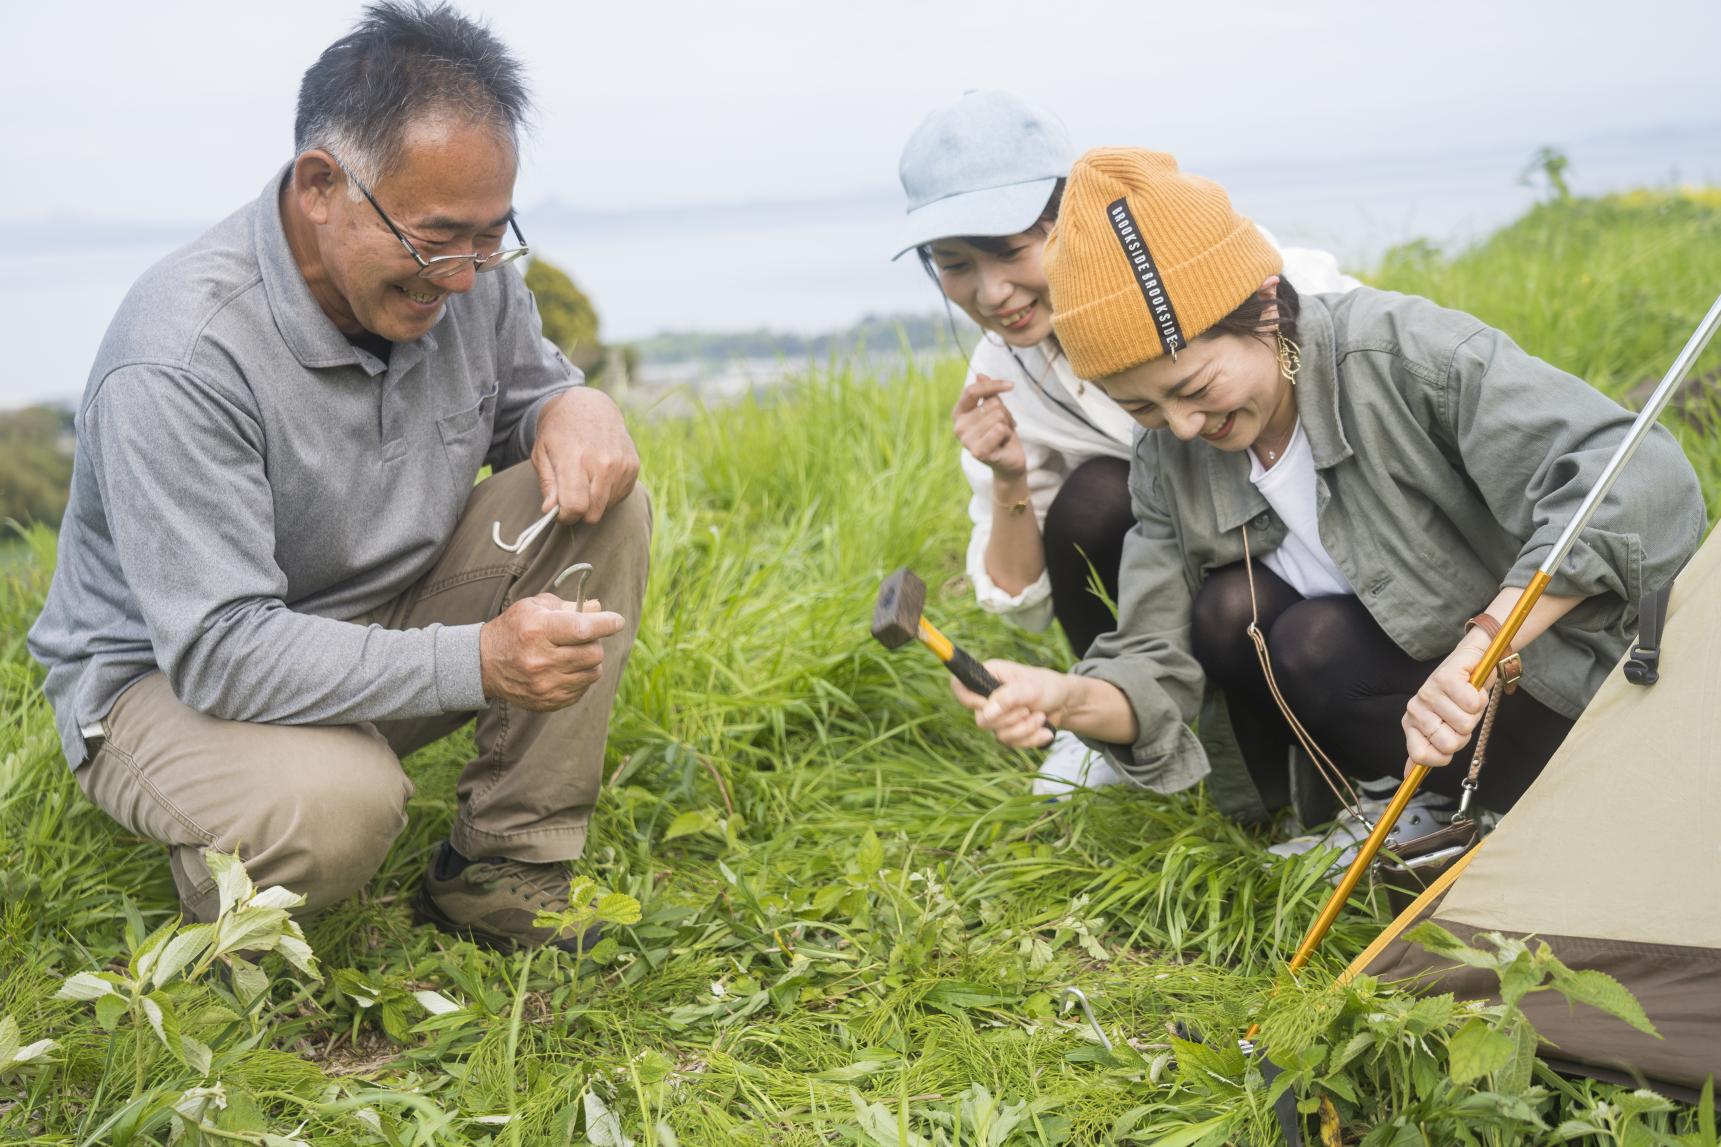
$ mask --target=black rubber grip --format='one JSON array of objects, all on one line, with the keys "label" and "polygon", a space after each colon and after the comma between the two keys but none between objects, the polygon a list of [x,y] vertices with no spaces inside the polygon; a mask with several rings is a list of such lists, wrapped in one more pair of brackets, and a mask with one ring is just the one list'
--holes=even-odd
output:
[{"label": "black rubber grip", "polygon": [[959,647],[953,647],[952,657],[945,663],[950,672],[969,689],[983,696],[988,696],[998,688],[1000,684],[984,666]]}]

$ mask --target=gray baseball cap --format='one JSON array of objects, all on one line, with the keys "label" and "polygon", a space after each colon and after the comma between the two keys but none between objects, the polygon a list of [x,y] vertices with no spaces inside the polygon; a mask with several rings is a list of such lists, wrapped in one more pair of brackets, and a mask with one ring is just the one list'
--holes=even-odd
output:
[{"label": "gray baseball cap", "polygon": [[1038,219],[1058,179],[1066,177],[1074,159],[1073,148],[1061,122],[1010,92],[972,91],[929,114],[913,132],[902,154],[898,170],[907,199],[907,225],[902,237],[904,245],[892,259],[935,239],[964,235],[1003,236],[1024,231]]}]

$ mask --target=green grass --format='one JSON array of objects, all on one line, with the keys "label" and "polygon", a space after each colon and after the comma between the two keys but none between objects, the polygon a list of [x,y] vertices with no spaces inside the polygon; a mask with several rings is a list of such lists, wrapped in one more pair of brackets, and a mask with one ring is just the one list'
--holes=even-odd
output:
[{"label": "green grass", "polygon": [[[323,1143],[910,1143],[1271,1142],[1264,1080],[1239,1058],[1175,1041],[1172,1021],[1223,1037],[1263,1017],[1269,1044],[1311,1106],[1324,1095],[1367,1143],[1546,1142],[1585,1119],[1603,1142],[1709,1141],[1692,1111],[1504,1059],[1472,1074],[1491,1032],[1515,1047],[1526,1037],[1512,1015],[1330,980],[1385,918],[1378,893],[1357,900],[1300,986],[1276,974],[1325,892],[1318,863],[1270,864],[1264,835],[1229,824],[1196,792],[1171,798],[1112,791],[1051,805],[1028,796],[1029,758],[998,748],[955,706],[940,669],[916,649],[887,653],[865,631],[881,575],[911,564],[931,585],[929,610],[949,633],[985,653],[1061,664],[1068,651],[979,614],[959,576],[966,533],[946,415],[960,367],[882,381],[823,370],[781,398],[640,429],[657,514],[653,585],[612,730],[608,782],[581,873],[640,902],[641,918],[584,970],[562,955],[498,957],[411,926],[408,905],[431,848],[449,828],[464,736],[415,756],[412,823],[365,894],[306,925],[326,975],[319,983],[268,957],[272,988],[252,1006],[209,977],[173,989],[180,1030],[214,1049],[209,1078],[118,1015],[106,1031],[90,1004],[53,998],[70,974],[114,968],[177,908],[162,850],[127,834],[84,801],[60,759],[22,636],[45,590],[52,538],[32,533],[34,557],[0,584],[0,1014],[17,1022],[22,1040],[57,1039],[50,1063],[0,1075],[0,1142],[167,1142],[187,1089],[220,1079],[227,1105],[180,1141],[266,1143],[265,1133]],[[1378,281],[1474,309],[1553,361],[1615,390],[1662,369],[1708,302],[1721,256],[1721,210],[1698,200],[1545,207],[1480,248],[1448,259],[1426,251],[1389,258]],[[1108,1056],[1055,1002],[1064,984],[1083,987],[1118,1049]],[[1686,431],[1713,505],[1721,490],[1721,448]],[[410,994],[441,991],[461,1009],[434,1019]],[[1610,319],[1628,282],[1639,324]],[[1572,273],[1616,276],[1594,292]]]}]

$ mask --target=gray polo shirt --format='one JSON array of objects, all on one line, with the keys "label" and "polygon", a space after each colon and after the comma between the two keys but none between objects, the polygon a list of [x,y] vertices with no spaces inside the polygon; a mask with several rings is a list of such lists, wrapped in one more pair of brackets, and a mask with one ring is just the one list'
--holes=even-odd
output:
[{"label": "gray polo shirt", "polygon": [[483,708],[477,624],[393,631],[350,621],[396,597],[429,570],[446,545],[482,465],[504,468],[528,457],[542,404],[583,378],[542,335],[532,298],[515,266],[478,276],[471,292],[450,297],[435,328],[415,342],[394,344],[388,363],[351,345],[317,305],[288,248],[277,203],[284,170],[270,180],[257,200],[147,271],[131,289],[105,335],[80,404],[71,497],[59,535],[58,564],[43,612],[29,633],[29,650],[47,668],[46,687],[68,762],[75,768],[86,758],[81,729],[102,718],[126,686],[158,667],[190,708],[224,719],[289,724],[340,724]]}]

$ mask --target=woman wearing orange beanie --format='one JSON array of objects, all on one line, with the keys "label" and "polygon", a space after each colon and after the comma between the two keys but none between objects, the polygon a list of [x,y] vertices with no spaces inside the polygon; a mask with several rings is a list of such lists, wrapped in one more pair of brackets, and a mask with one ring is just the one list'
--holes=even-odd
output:
[{"label": "woman wearing orange beanie", "polygon": [[[1369,289],[1299,298],[1280,278],[1281,258],[1214,183],[1180,172],[1170,155],[1101,148],[1076,161],[1044,257],[1058,339],[1077,376],[1093,380],[1142,426],[1129,471],[1135,524],[1124,545],[1117,624],[1069,674],[997,660],[988,665],[1003,684],[989,699],[956,688],[981,725],[1012,747],[1045,745],[1054,726],[1079,734],[1138,786],[1170,792],[1201,781],[1213,761],[1242,758],[1268,810],[1288,802],[1287,763],[1299,738],[1288,717],[1349,776],[1391,788],[1406,759],[1433,767],[1465,762],[1486,698],[1466,681],[1481,652],[1630,424],[1632,415],[1582,381],[1524,352],[1498,330],[1422,299]],[[1502,812],[1527,788],[1630,642],[1641,593],[1668,581],[1699,543],[1705,522],[1699,483],[1672,437],[1660,428],[1646,440],[1518,635],[1522,679],[1499,702],[1480,799]],[[1425,788],[1453,797],[1466,770],[1438,767]]]}]

